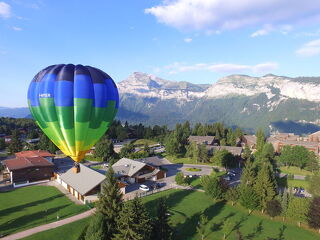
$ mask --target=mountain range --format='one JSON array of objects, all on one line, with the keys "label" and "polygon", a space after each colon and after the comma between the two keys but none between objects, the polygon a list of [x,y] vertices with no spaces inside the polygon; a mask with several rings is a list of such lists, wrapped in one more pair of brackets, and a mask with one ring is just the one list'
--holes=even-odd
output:
[{"label": "mountain range", "polygon": [[[135,72],[126,79],[117,84],[120,95],[120,106],[117,118],[132,123],[142,123],[147,125],[164,124],[173,127],[176,123],[188,120],[192,123],[198,122],[209,123],[220,121],[229,126],[239,126],[251,132],[260,127],[271,131],[294,132],[298,134],[320,130],[320,77],[301,77],[293,78],[269,74],[261,77],[253,77],[245,75],[231,75],[220,79],[212,84],[195,84],[184,81],[180,82],[167,80],[145,73]],[[12,109],[1,107],[0,116],[25,117],[30,114],[27,108],[18,108]]]}]

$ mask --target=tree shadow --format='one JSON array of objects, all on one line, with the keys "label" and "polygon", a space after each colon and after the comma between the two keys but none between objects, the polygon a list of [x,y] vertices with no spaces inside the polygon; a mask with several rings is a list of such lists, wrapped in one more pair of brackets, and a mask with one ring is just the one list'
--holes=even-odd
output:
[{"label": "tree shadow", "polygon": [[278,238],[276,239],[281,240],[285,240],[284,234],[284,230],[285,231],[287,227],[284,225],[279,229],[279,231]]},{"label": "tree shadow", "polygon": [[[194,192],[195,191],[187,190],[181,190],[170,194],[165,197],[166,203],[168,207],[168,209],[172,209],[173,208],[181,202],[185,197]],[[156,215],[156,211],[159,199],[163,196],[159,195],[159,197],[153,200],[146,202],[145,205],[152,217]]]},{"label": "tree shadow", "polygon": [[262,233],[263,229],[263,220],[262,220],[253,228],[253,232],[252,232],[245,236],[245,239],[254,239],[256,238]]},{"label": "tree shadow", "polygon": [[[197,228],[199,221],[199,220],[201,213],[197,213],[188,218],[183,222],[176,225],[175,228],[174,239],[182,239],[184,240],[189,238],[197,233]],[[225,201],[219,201],[204,210],[203,213],[208,219],[209,222],[213,217],[214,217],[218,215],[222,210],[226,203]],[[212,229],[208,226],[206,236],[208,233],[208,231]],[[183,214],[181,215],[185,216],[187,215]]]},{"label": "tree shadow", "polygon": [[[71,205],[67,204],[53,208],[48,209],[45,211],[40,211],[30,214],[19,217],[15,219],[13,219],[0,226],[0,232],[2,233],[11,234],[14,230],[14,232],[18,232],[20,230],[30,228],[34,226],[39,225],[40,222],[37,220],[42,219],[44,219],[43,224],[44,224],[48,223],[53,221],[51,220],[55,220],[54,213],[57,213],[62,209],[67,207]],[[59,216],[62,217],[64,216]]]},{"label": "tree shadow", "polygon": [[46,202],[51,201],[58,198],[64,197],[64,195],[62,194],[57,194],[55,195],[50,197],[35,201],[20,205],[19,205],[5,209],[0,210],[0,216],[3,217],[12,213],[20,211],[26,209],[26,208],[35,206],[39,204],[48,203]]}]

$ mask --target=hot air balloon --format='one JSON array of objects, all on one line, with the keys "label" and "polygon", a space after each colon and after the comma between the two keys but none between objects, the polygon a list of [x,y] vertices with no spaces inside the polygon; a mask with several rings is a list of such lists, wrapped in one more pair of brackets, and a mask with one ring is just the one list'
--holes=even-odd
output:
[{"label": "hot air balloon", "polygon": [[34,118],[39,126],[42,130],[62,152],[71,157],[76,163],[80,162],[91,148],[104,134],[112,122],[117,112],[119,104],[119,96],[117,88],[114,82],[108,74],[96,68],[89,66],[66,64],[59,64],[50,66],[42,70],[35,76],[30,84],[28,92],[28,102],[29,108]]}]

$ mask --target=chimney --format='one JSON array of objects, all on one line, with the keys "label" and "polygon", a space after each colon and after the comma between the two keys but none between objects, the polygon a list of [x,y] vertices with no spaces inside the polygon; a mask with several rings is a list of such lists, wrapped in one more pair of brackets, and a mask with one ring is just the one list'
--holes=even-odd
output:
[{"label": "chimney", "polygon": [[77,174],[78,173],[80,172],[80,165],[75,165],[72,169],[73,172]]}]

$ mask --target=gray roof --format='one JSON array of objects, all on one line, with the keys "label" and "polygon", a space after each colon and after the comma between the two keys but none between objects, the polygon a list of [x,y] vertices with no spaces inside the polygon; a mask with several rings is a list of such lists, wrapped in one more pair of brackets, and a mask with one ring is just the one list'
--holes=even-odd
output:
[{"label": "gray roof", "polygon": [[135,160],[137,161],[148,164],[149,165],[151,165],[157,167],[167,164],[169,163],[164,159],[157,156],[153,156],[151,157],[144,158],[138,159]]},{"label": "gray roof", "polygon": [[216,151],[220,151],[224,149],[231,153],[235,156],[241,156],[241,154],[243,150],[243,148],[242,147],[226,146],[207,146],[207,149],[210,150]]},{"label": "gray roof", "polygon": [[102,174],[88,167],[87,167],[80,163],[79,165],[80,167],[80,171],[79,173],[75,173],[72,168],[67,171],[68,172],[62,173],[60,177],[63,181],[69,185],[77,191],[82,195],[84,195],[101,183],[105,180],[106,176]]},{"label": "gray roof", "polygon": [[200,144],[205,143],[211,145],[215,139],[215,136],[189,136],[189,139],[188,137],[189,142],[195,142],[196,144]]},{"label": "gray roof", "polygon": [[116,163],[112,165],[112,167],[116,175],[121,176],[128,176],[130,177],[134,175],[140,170],[144,167],[146,166],[146,164],[142,162],[133,160],[127,158],[123,158],[119,160]]}]

